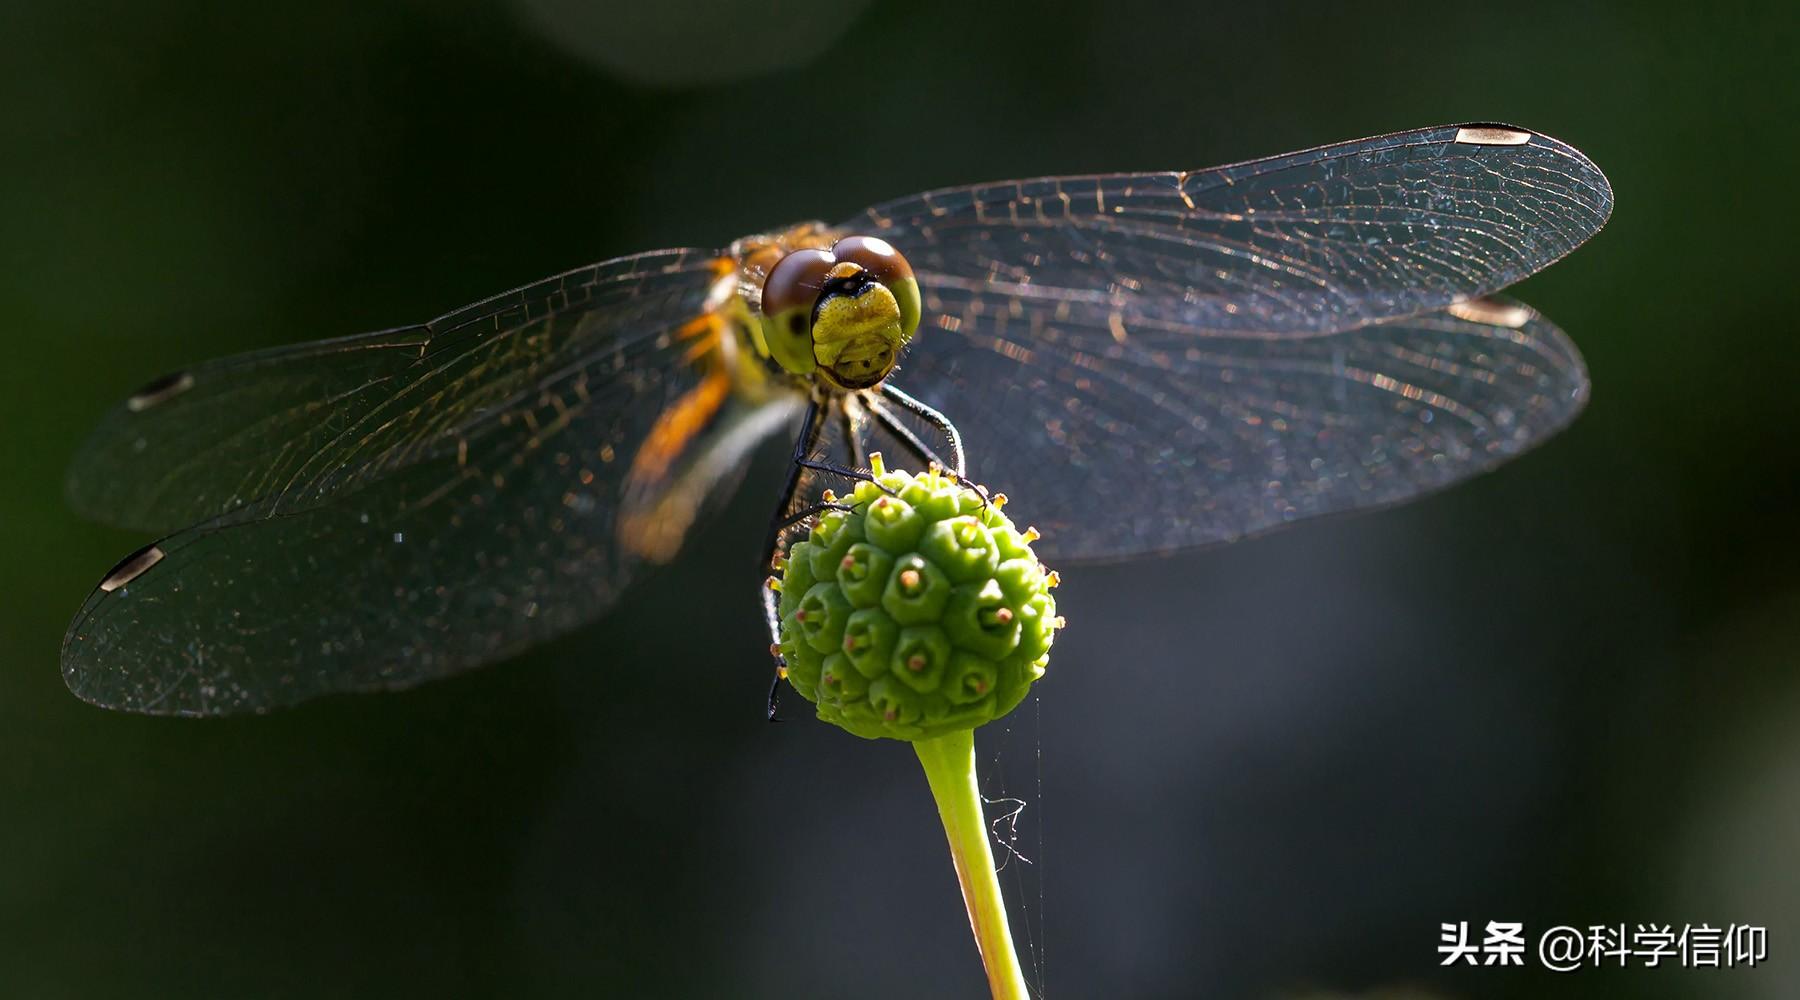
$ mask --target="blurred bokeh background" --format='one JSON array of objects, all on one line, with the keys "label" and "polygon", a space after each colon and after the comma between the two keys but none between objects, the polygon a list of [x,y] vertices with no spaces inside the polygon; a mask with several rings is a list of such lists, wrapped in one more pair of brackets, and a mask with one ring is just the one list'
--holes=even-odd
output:
[{"label": "blurred bokeh background", "polygon": [[[1022,175],[1209,165],[1408,127],[1464,120],[1512,120],[1573,142],[1606,169],[1618,193],[1613,223],[1590,245],[1516,291],[1575,337],[1593,370],[1593,404],[1570,431],[1500,473],[1404,509],[1305,527],[1212,553],[1069,574],[1060,598],[1071,620],[1038,701],[983,745],[999,790],[1025,800],[1023,902],[1041,985],[1051,997],[1262,997],[1414,987],[1445,997],[1792,997],[1800,994],[1800,545],[1795,323],[1796,32],[1792,8],[1690,4],[1082,4],[594,2],[543,0],[252,5],[14,0],[0,12],[0,423],[7,441],[0,523],[0,987],[5,996],[980,996],[981,979],[923,780],[905,747],[861,743],[804,718],[772,728],[758,718],[768,668],[749,581],[778,455],[678,565],[647,581],[606,621],[502,666],[398,696],[338,699],[267,718],[205,723],[123,717],[82,705],[64,690],[56,656],[66,621],[104,569],[145,539],[77,521],[60,500],[63,464],[104,408],[152,375],[208,356],[400,324],[583,262],[665,245],[703,245],[929,187]],[[1438,924],[1496,919],[1548,924],[1765,924],[1770,960],[1760,969],[1578,972],[1438,969]]]}]

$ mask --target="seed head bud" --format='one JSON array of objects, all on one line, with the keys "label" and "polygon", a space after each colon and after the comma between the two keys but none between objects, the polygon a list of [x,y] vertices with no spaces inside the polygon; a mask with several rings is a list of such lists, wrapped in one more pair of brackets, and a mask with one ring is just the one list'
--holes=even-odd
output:
[{"label": "seed head bud", "polygon": [[1044,671],[1056,629],[1063,624],[1049,591],[1058,581],[1032,553],[1036,530],[1018,530],[1003,512],[1005,495],[987,496],[937,468],[918,475],[887,468],[879,455],[871,455],[872,481],[858,482],[849,496],[827,499],[852,508],[822,512],[805,538],[791,545],[771,584],[780,594],[781,642],[790,685],[816,706],[819,717],[866,738],[922,739],[977,726],[1012,711]]}]

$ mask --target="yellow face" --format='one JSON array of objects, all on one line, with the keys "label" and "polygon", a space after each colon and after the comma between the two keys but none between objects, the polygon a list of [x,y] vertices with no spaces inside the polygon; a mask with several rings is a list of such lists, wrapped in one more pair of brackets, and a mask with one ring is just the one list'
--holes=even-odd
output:
[{"label": "yellow face", "polygon": [[864,389],[878,384],[893,370],[901,350],[916,332],[920,314],[920,292],[909,264],[891,245],[877,238],[854,236],[838,240],[829,250],[806,249],[790,252],[771,269],[762,288],[762,335],[772,357],[787,371],[804,376],[818,375],[842,389]]}]

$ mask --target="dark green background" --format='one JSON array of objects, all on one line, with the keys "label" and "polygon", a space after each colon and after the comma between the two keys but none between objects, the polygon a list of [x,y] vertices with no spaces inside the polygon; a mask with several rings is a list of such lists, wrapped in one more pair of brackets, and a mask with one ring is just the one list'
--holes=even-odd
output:
[{"label": "dark green background", "polygon": [[[1800,996],[1800,583],[1796,583],[1796,118],[1793,11],[1705,5],[1137,4],[634,5],[443,2],[243,5],[14,2],[0,12],[0,419],[7,441],[0,516],[0,993],[9,996],[978,996],[980,976],[925,788],[905,747],[860,743],[810,721],[759,723],[767,666],[749,586],[773,464],[676,567],[644,583],[610,619],[512,663],[400,696],[341,699],[267,718],[201,724],[110,715],[66,694],[56,658],[66,620],[106,566],[145,540],[76,521],[59,498],[63,463],[105,407],[153,374],[211,355],[395,325],[579,263],[659,246],[702,245],[933,186],[1020,175],[1209,165],[1396,129],[1470,119],[1515,121],[1573,142],[1606,169],[1618,193],[1613,223],[1590,245],[1517,291],[1572,333],[1593,369],[1593,403],[1571,431],[1502,472],[1406,509],[1299,529],[1211,554],[1070,574],[1060,597],[1071,622],[1046,681],[999,753],[1006,792],[1026,799],[1027,915],[1050,996],[1263,996],[1420,983],[1447,997]],[[1771,961],[1757,970],[1578,973],[1436,968],[1439,922],[1767,924]]]}]

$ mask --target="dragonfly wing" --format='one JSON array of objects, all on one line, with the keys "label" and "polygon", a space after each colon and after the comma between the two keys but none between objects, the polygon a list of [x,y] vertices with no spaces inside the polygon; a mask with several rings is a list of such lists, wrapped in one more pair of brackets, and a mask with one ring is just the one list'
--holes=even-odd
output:
[{"label": "dragonfly wing", "polygon": [[[628,309],[642,325],[574,349],[575,332],[555,340],[562,357],[456,421],[455,439],[441,443],[420,416],[406,458],[360,443],[398,419],[392,412],[364,402],[357,413],[380,410],[386,419],[319,415],[335,426],[368,419],[362,436],[328,439],[367,462],[336,479],[321,465],[304,490],[279,490],[146,548],[109,573],[73,620],[62,647],[65,679],[77,695],[103,706],[157,714],[212,715],[268,710],[334,692],[400,688],[490,662],[587,621],[608,607],[641,567],[670,558],[693,523],[735,481],[753,444],[791,422],[796,403],[786,396],[755,403],[736,391],[730,369],[707,362],[694,324],[711,283],[703,279],[654,310]],[[511,322],[469,316],[469,327],[506,330]],[[577,326],[603,324],[591,303]],[[490,316],[517,306],[496,301]]]},{"label": "dragonfly wing", "polygon": [[699,250],[664,250],[583,267],[476,303],[423,325],[268,350],[211,361],[158,379],[109,412],[78,454],[68,475],[67,493],[78,512],[141,532],[163,531],[237,512],[266,516],[303,510],[409,464],[456,450],[463,438],[528,402],[550,381],[599,364],[632,340],[666,333],[671,318],[698,316],[717,276],[718,254]]},{"label": "dragonfly wing", "polygon": [[1022,513],[1045,533],[1037,548],[1050,560],[1103,560],[1226,542],[1310,517],[1390,505],[1448,485],[1520,453],[1570,422],[1586,401],[1588,381],[1580,355],[1555,325],[1518,302],[1494,297],[1419,316],[1314,338],[1169,334],[1116,341],[1104,325],[1058,325],[1051,313],[1031,308],[1011,319],[1011,299],[954,288],[937,292],[933,309],[965,321],[920,338],[893,382],[951,417],[965,436],[972,479],[1018,497]]},{"label": "dragonfly wing", "polygon": [[1437,309],[1496,291],[1556,261],[1600,229],[1612,209],[1612,191],[1601,171],[1577,150],[1548,137],[1510,126],[1438,126],[1206,170],[1034,179],[938,190],[872,208],[841,228],[884,236],[908,257],[924,289],[948,294],[997,293],[1002,308],[1108,332],[1118,339],[1174,332],[1272,338],[1314,336]]}]

